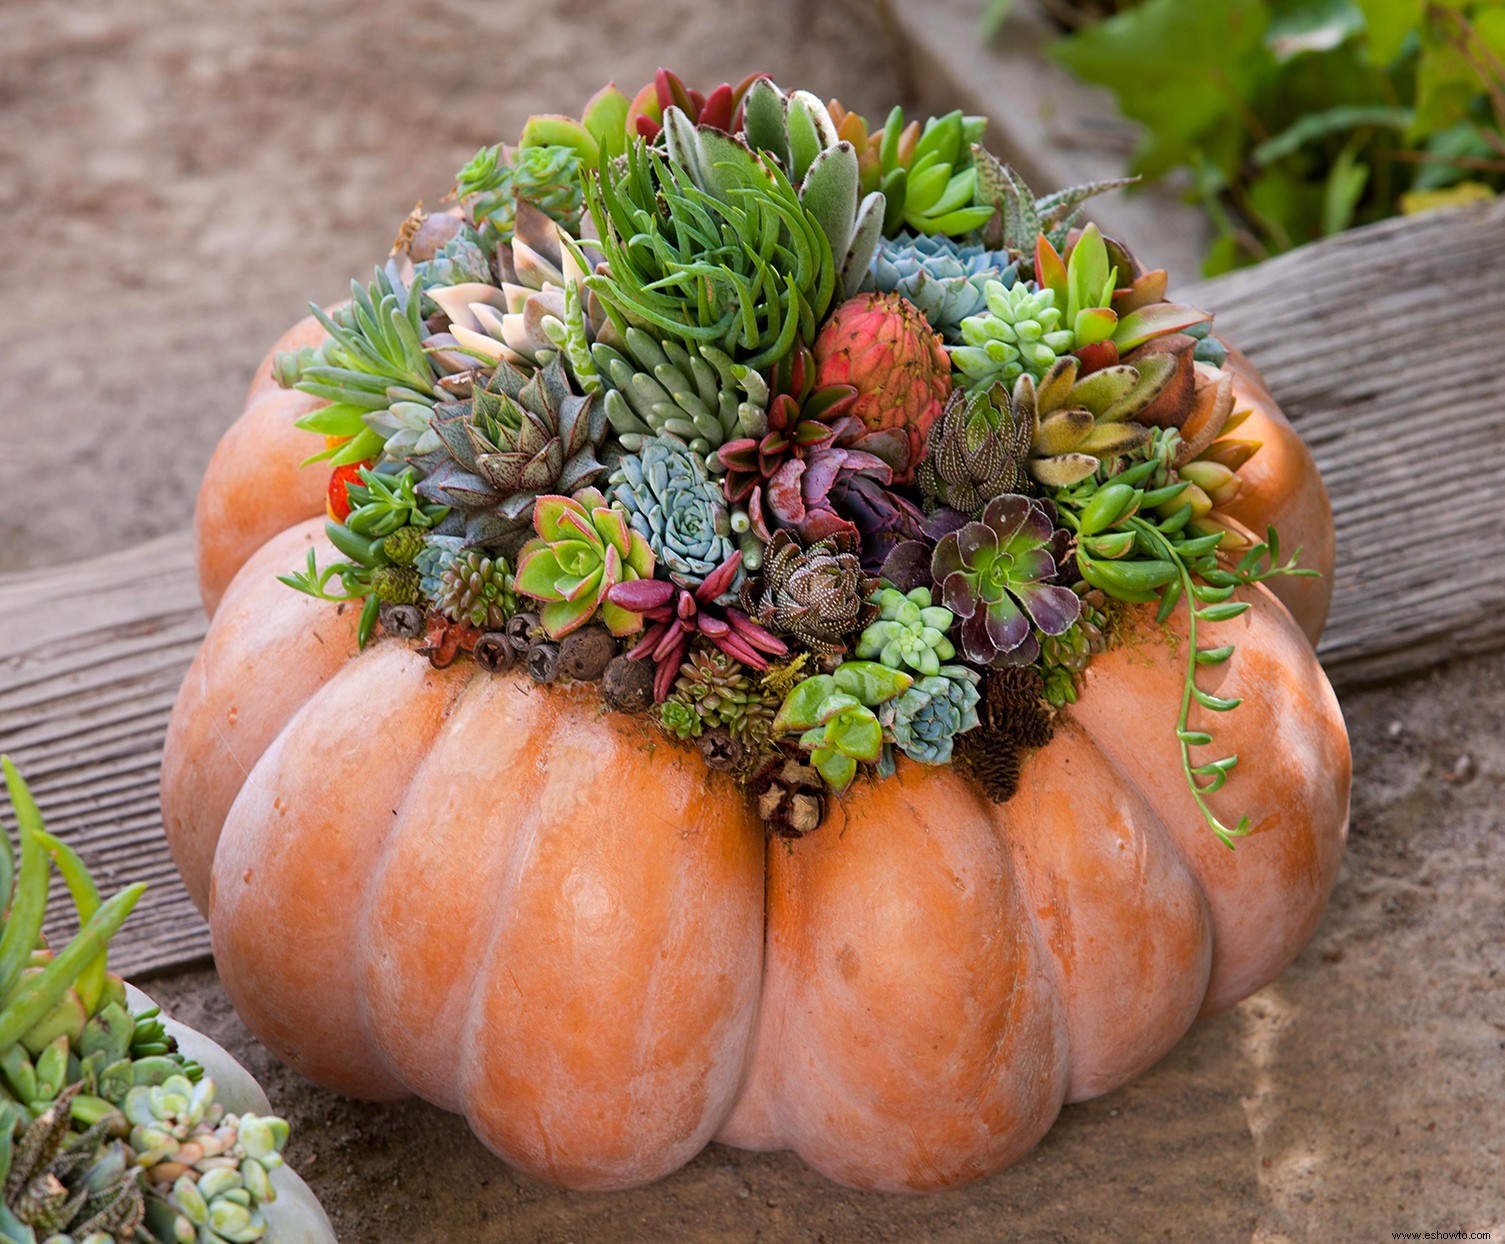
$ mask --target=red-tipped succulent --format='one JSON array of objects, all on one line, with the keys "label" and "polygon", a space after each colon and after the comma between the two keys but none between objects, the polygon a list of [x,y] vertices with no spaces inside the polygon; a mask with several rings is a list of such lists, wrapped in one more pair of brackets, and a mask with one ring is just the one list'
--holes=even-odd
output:
[{"label": "red-tipped succulent", "polygon": [[742,128],[742,103],[752,83],[768,75],[760,72],[749,75],[735,86],[725,82],[707,94],[688,88],[681,77],[672,71],[659,68],[653,81],[641,89],[631,102],[627,116],[628,133],[652,141],[661,133],[663,115],[670,106],[678,106],[693,123],[730,133]]},{"label": "red-tipped succulent", "polygon": [[697,635],[703,636],[718,649],[752,669],[768,669],[768,656],[786,656],[789,647],[738,609],[716,601],[731,590],[741,566],[741,552],[733,554],[692,591],[662,579],[644,579],[616,584],[606,595],[609,603],[643,616],[649,624],[643,639],[626,654],[632,660],[651,659],[655,664],[654,694],[656,703],[666,699]]}]

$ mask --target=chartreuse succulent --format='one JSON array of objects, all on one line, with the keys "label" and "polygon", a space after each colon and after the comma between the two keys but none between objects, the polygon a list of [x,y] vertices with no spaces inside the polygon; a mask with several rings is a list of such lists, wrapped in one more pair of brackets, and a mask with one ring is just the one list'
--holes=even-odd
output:
[{"label": "chartreuse succulent", "polygon": [[621,334],[631,325],[690,344],[715,346],[753,369],[776,363],[800,338],[811,340],[837,289],[837,271],[830,242],[819,219],[804,206],[783,170],[730,139],[716,153],[706,189],[696,181],[696,172],[637,140],[621,164],[603,165],[587,182],[586,196],[600,233],[607,266],[586,280]]},{"label": "chartreuse succulent", "polygon": [[[20,864],[16,867],[8,842],[0,855],[0,889],[9,899],[0,940],[0,975],[5,983],[0,1018],[0,1243],[15,1244],[245,1244],[267,1235],[263,1207],[276,1198],[268,1173],[280,1166],[290,1128],[281,1118],[231,1114],[216,1099],[215,1081],[177,1051],[153,1008],[131,1014],[121,980],[106,971],[106,944],[145,888],[137,884],[104,902],[78,854],[44,829],[33,797],[8,757],[2,761],[20,836]],[[60,952],[37,950],[51,864],[55,861],[78,910],[82,931]]]},{"label": "chartreuse succulent", "polygon": [[[1014,793],[1024,755],[1049,740],[1050,714],[1085,692],[1089,662],[1117,639],[1124,605],[1186,601],[1201,622],[1230,615],[1227,591],[1295,568],[1231,517],[1255,442],[1238,438],[1232,374],[1207,314],[1167,299],[1168,278],[1081,217],[1091,197],[1127,184],[1122,178],[1037,194],[983,143],[984,121],[957,112],[912,122],[896,107],[882,125],[760,74],[701,90],[665,69],[632,94],[606,86],[575,116],[530,116],[515,144],[487,146],[460,172],[450,213],[408,216],[390,259],[344,309],[320,314],[330,339],[277,358],[276,378],[329,403],[302,419],[345,474],[332,482],[328,537],[342,560],[283,578],[325,601],[360,602],[357,639],[411,640],[438,667],[468,653],[486,670],[518,669],[547,684],[587,646],[612,710],[648,712],[670,741],[696,745],[708,766],[733,773],[776,833],[807,833],[863,763],[887,774],[897,753],[927,764],[954,763],[995,800]],[[51,1100],[60,1030],[40,1030],[0,1076],[21,1104]],[[1188,748],[1206,746],[1181,716],[1184,773],[1215,832],[1234,839],[1207,803],[1233,761],[1193,765]],[[117,1016],[89,1019],[109,1054],[86,1065],[84,1099],[111,1080]],[[1227,654],[1193,655],[1185,704],[1220,707],[1194,684],[1196,669]]]},{"label": "chartreuse succulent", "polygon": [[910,675],[870,661],[846,661],[831,674],[820,674],[803,680],[790,691],[775,718],[771,729],[774,736],[799,732],[799,745],[810,754],[811,763],[834,792],[843,792],[855,777],[858,763],[876,763],[882,755],[882,729],[873,710],[908,689],[914,681]]},{"label": "chartreuse succulent", "polygon": [[930,676],[939,673],[942,664],[956,655],[955,647],[947,636],[955,621],[955,616],[949,609],[933,604],[931,588],[920,586],[905,594],[892,587],[881,588],[870,598],[879,608],[879,617],[864,629],[854,652],[859,659],[876,659],[886,666]]},{"label": "chartreuse succulent", "polygon": [[616,584],[653,576],[655,557],[645,538],[629,524],[626,512],[608,504],[599,489],[580,490],[573,498],[554,495],[540,498],[534,508],[535,538],[521,549],[513,584],[516,591],[542,601],[541,623],[555,639],[582,627],[598,613],[613,635],[624,636],[642,629],[642,616],[607,601],[607,593]]}]

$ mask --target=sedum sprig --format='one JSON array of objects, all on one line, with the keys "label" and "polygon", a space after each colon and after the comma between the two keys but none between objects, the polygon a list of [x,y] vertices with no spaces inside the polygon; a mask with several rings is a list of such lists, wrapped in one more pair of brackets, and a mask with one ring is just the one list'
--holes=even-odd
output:
[{"label": "sedum sprig", "polygon": [[1297,567],[1300,549],[1282,564],[1278,536],[1274,528],[1230,570],[1216,556],[1224,534],[1190,535],[1186,530],[1194,509],[1188,502],[1166,517],[1151,517],[1154,510],[1179,497],[1191,484],[1182,480],[1154,490],[1141,487],[1154,472],[1154,463],[1146,460],[1108,477],[1102,472],[1055,496],[1063,523],[1076,534],[1078,568],[1088,584],[1123,602],[1158,602],[1157,621],[1163,623],[1184,598],[1188,606],[1188,652],[1176,729],[1183,773],[1194,800],[1209,827],[1230,848],[1251,829],[1248,817],[1243,815],[1231,829],[1211,810],[1206,798],[1222,789],[1238,760],[1236,752],[1202,764],[1193,764],[1190,748],[1213,744],[1210,731],[1190,729],[1189,716],[1193,702],[1212,712],[1228,712],[1238,707],[1242,700],[1215,696],[1195,684],[1199,668],[1224,663],[1234,654],[1234,645],[1206,648],[1199,647],[1198,624],[1231,620],[1249,609],[1249,603],[1231,600],[1235,590],[1280,575],[1312,576],[1318,572]]}]

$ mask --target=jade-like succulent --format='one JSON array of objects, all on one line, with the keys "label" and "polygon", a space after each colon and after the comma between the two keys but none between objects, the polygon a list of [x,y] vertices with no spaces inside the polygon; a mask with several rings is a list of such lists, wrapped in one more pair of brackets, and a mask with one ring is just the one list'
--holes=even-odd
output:
[{"label": "jade-like succulent", "polygon": [[474,549],[456,558],[442,573],[435,607],[453,622],[467,622],[481,630],[494,631],[502,629],[518,608],[513,575],[505,559],[488,557]]},{"label": "jade-like succulent", "polygon": [[896,669],[908,668],[926,676],[938,675],[942,664],[955,656],[956,651],[947,634],[956,620],[952,610],[933,604],[931,588],[921,586],[905,594],[892,587],[880,588],[870,599],[879,607],[879,617],[863,630],[854,653],[860,659],[878,659],[883,665]]},{"label": "jade-like succulent", "polygon": [[876,763],[882,755],[882,729],[872,709],[907,690],[914,680],[908,675],[872,661],[845,662],[832,674],[821,674],[803,680],[790,691],[774,720],[772,731],[775,736],[800,731],[799,745],[811,754],[811,762],[832,790],[840,794],[852,783],[859,762]]},{"label": "jade-like succulent", "polygon": [[572,498],[554,495],[539,497],[533,511],[536,537],[521,549],[514,579],[514,590],[545,602],[540,612],[542,625],[551,637],[558,638],[585,625],[600,610],[602,620],[615,636],[631,634],[642,628],[642,616],[607,601],[607,592],[617,584],[652,576],[655,558],[645,539],[629,525],[626,513],[610,505],[597,489],[584,489]]},{"label": "jade-like succulent", "polygon": [[890,113],[878,142],[879,185],[885,198],[884,235],[893,236],[905,229],[922,234],[969,235],[993,216],[993,208],[976,204],[977,173],[972,156],[972,146],[981,140],[986,124],[985,118],[965,116],[958,110],[926,121],[922,127],[917,120],[905,125],[903,109],[896,106]]},{"label": "jade-like succulent", "polygon": [[731,538],[731,522],[720,484],[709,479],[701,458],[679,439],[668,435],[646,439],[638,453],[624,456],[609,478],[613,498],[626,514],[635,534],[645,541],[669,576],[679,585],[690,588],[701,582],[736,550]]},{"label": "jade-like succulent", "polygon": [[960,331],[964,344],[950,348],[951,363],[967,378],[968,387],[990,387],[999,382],[1011,382],[1023,374],[1042,376],[1061,355],[1071,352],[1075,339],[1053,290],[1022,282],[1007,287],[998,281],[989,280],[982,287],[987,310],[962,320]]},{"label": "jade-like succulent", "polygon": [[937,765],[951,761],[954,737],[977,726],[980,674],[964,665],[946,665],[923,677],[899,696],[879,707],[878,716],[881,725],[904,754],[921,763]]},{"label": "jade-like succulent", "polygon": [[1040,654],[1035,628],[1048,635],[1060,635],[1078,618],[1081,600],[1069,589],[1047,582],[1057,574],[1054,525],[1042,502],[1017,494],[1007,494],[990,501],[981,518],[942,538],[932,558],[932,571],[946,606],[962,620],[958,635],[964,657],[975,664],[1003,666],[1029,664]]},{"label": "jade-like succulent", "polygon": [[689,170],[638,140],[629,148],[625,161],[603,168],[587,180],[586,193],[607,266],[586,279],[620,334],[632,325],[691,344],[712,344],[751,368],[763,368],[787,353],[797,338],[812,340],[838,286],[831,247],[820,221],[804,206],[783,171],[736,140],[722,135],[706,189]]}]

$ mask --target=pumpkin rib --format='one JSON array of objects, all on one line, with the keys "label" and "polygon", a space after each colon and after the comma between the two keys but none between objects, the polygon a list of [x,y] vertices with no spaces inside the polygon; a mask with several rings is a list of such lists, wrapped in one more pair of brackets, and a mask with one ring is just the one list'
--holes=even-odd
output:
[{"label": "pumpkin rib", "polygon": [[[857,1188],[910,1192],[958,1186],[999,1169],[1035,1143],[1058,1113],[1065,1089],[1064,1022],[1032,921],[1021,920],[1021,897],[1010,856],[980,798],[959,775],[903,762],[893,778],[855,788],[845,801],[845,823],[831,815],[821,832],[772,851],[763,1019],[755,1054],[768,1063],[774,1129],[758,1139],[792,1149],[823,1174]],[[753,1126],[734,1116],[723,1138]],[[936,955],[937,942],[953,953]]]},{"label": "pumpkin rib", "polygon": [[1274,526],[1281,537],[1283,558],[1302,548],[1301,565],[1319,570],[1319,577],[1278,577],[1266,585],[1287,606],[1314,647],[1324,628],[1333,592],[1336,551],[1331,502],[1312,453],[1275,402],[1258,371],[1242,353],[1232,349],[1226,366],[1233,373],[1236,408],[1253,412],[1232,436],[1261,441],[1263,446],[1239,470],[1244,492],[1227,506],[1227,514],[1245,525],[1262,541],[1269,526]]},{"label": "pumpkin rib", "polygon": [[292,591],[274,577],[278,571],[302,561],[305,547],[314,546],[324,558],[333,552],[316,523],[308,522],[279,533],[250,559],[228,589],[220,613],[194,657],[170,717],[163,753],[161,785],[164,830],[185,886],[201,914],[207,914],[213,857],[225,818],[251,771],[299,707],[356,655],[356,613]]},{"label": "pumpkin rib", "polygon": [[[1299,626],[1264,587],[1256,586],[1237,593],[1255,606],[1235,620],[1203,625],[1199,639],[1204,646],[1233,643],[1237,648],[1229,663],[1199,669],[1198,685],[1220,696],[1246,698],[1236,711],[1220,715],[1196,708],[1189,727],[1213,732],[1216,747],[1196,751],[1194,762],[1237,752],[1242,758],[1223,790],[1209,801],[1229,819],[1249,813],[1254,829],[1232,852],[1207,828],[1185,785],[1174,728],[1185,660],[1185,609],[1176,612],[1165,630],[1153,627],[1147,606],[1136,609],[1139,636],[1097,657],[1088,668],[1084,691],[1069,712],[1134,781],[1166,826],[1207,899],[1212,920],[1213,962],[1202,1014],[1215,1012],[1249,995],[1280,973],[1314,930],[1334,884],[1346,836],[1351,765],[1346,732],[1334,694]],[[1164,704],[1168,720],[1126,733],[1124,723],[1137,720],[1149,703]]]},{"label": "pumpkin rib", "polygon": [[[534,762],[537,814],[534,833],[520,835],[512,852],[511,871],[471,1006],[461,1090],[472,1127],[487,1146],[531,1174],[582,1189],[613,1190],[645,1184],[680,1167],[702,1149],[734,1106],[757,1020],[761,977],[763,834],[726,776],[706,774],[696,753],[672,748],[655,761],[646,790],[621,777],[655,742],[644,719],[602,714],[582,687],[538,696],[539,731],[550,741]],[[624,786],[638,815],[623,817]]]},{"label": "pumpkin rib", "polygon": [[[256,1036],[298,1072],[347,1095],[378,1099],[405,1097],[409,1092],[389,1071],[356,1003],[358,972],[352,953],[364,892],[361,881],[385,847],[416,761],[427,751],[457,693],[471,675],[469,670],[436,671],[404,646],[391,642],[344,666],[303,705],[266,751],[230,809],[215,857],[210,902],[210,922],[216,962],[227,994]],[[298,953],[290,955],[279,933],[291,922],[299,929]],[[390,704],[402,704],[401,730],[385,729],[384,710]]]},{"label": "pumpkin rib", "polygon": [[1066,1099],[1073,1103],[1113,1090],[1152,1065],[1177,1042],[1197,1016],[1211,971],[1212,937],[1206,900],[1159,815],[1132,786],[1122,768],[1074,720],[1062,719],[1050,744],[1030,757],[1021,772],[1020,789],[1010,802],[994,809],[995,824],[1009,846],[1030,901],[1024,905],[1052,959],[1066,1013],[1070,1075]]}]

